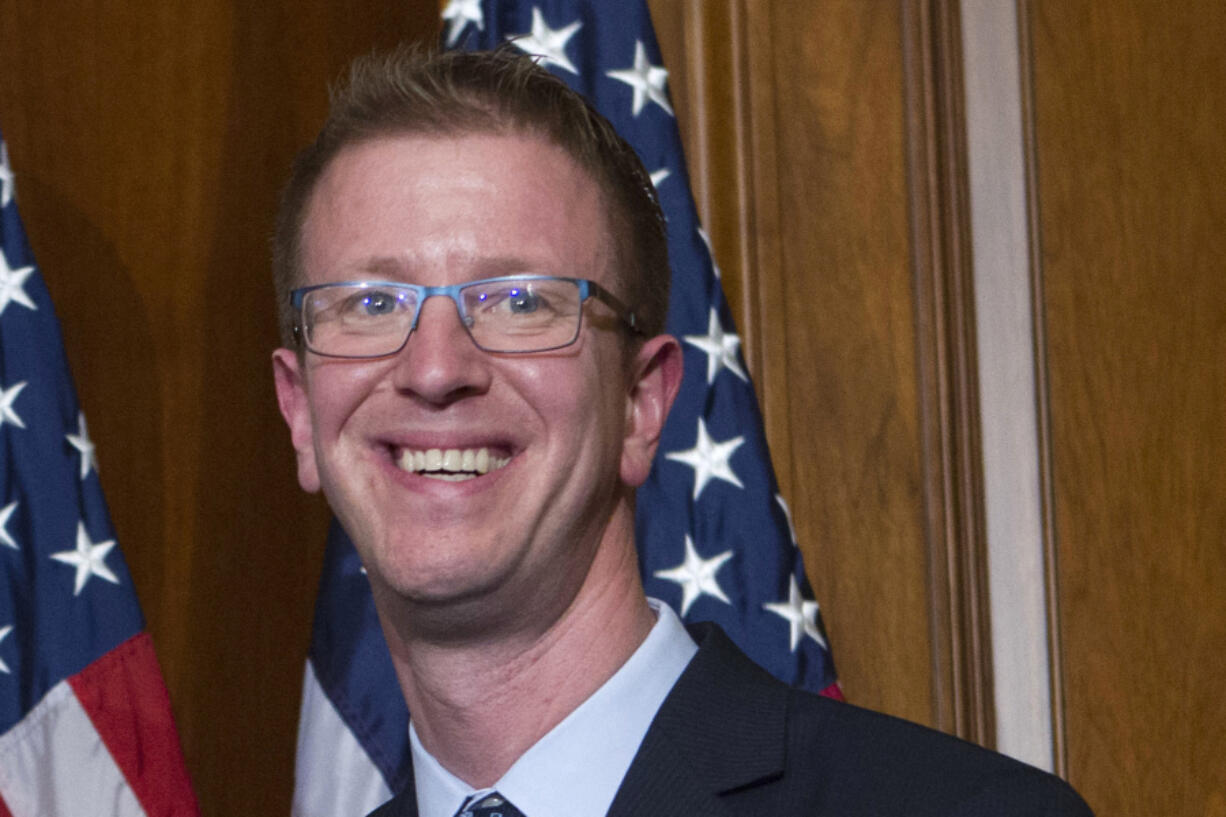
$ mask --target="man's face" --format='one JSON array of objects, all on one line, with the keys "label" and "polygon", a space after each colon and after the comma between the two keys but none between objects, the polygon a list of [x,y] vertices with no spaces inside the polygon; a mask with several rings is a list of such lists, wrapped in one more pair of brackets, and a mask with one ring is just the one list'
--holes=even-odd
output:
[{"label": "man's face", "polygon": [[[451,300],[435,296],[424,303],[416,330],[399,353],[373,360],[343,360],[280,349],[274,355],[279,401],[291,429],[304,490],[322,490],[357,546],[374,584],[420,603],[439,603],[497,592],[512,596],[570,592],[588,569],[619,495],[645,478],[651,455],[631,439],[643,430],[635,400],[638,361],[628,354],[606,307],[591,301],[585,306],[584,327],[575,345],[548,353],[500,355],[480,351],[466,334]],[[388,280],[437,286],[523,272],[592,279],[620,295],[602,199],[594,181],[560,149],[534,137],[473,134],[453,137],[388,137],[346,148],[334,159],[317,185],[303,224],[303,285],[356,280]],[[433,452],[460,463],[490,461],[490,472],[457,480],[405,466]]]}]

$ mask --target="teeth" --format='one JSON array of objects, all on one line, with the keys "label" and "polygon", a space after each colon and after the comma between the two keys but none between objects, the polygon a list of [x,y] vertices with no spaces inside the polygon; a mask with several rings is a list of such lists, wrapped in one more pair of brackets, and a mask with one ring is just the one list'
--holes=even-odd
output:
[{"label": "teeth", "polygon": [[509,457],[503,458],[491,454],[488,448],[470,449],[451,449],[443,450],[435,448],[423,451],[402,449],[397,461],[402,470],[448,481],[461,481],[475,477],[503,467],[511,461]]}]

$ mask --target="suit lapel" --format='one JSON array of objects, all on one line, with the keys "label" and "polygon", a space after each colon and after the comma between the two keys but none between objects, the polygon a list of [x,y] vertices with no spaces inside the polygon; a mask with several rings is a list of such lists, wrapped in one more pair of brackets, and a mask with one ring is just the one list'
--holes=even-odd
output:
[{"label": "suit lapel", "polygon": [[414,788],[408,788],[385,803],[367,817],[418,817],[418,812],[415,792]]},{"label": "suit lapel", "polygon": [[707,817],[725,817],[728,811],[706,783],[683,760],[684,749],[675,745],[663,731],[652,729],[648,734],[628,771],[608,812],[608,817],[693,817],[698,814]]},{"label": "suit lapel", "polygon": [[608,817],[680,817],[684,815],[722,815],[728,813],[719,796],[734,789],[765,785],[779,778],[785,766],[787,690],[739,652],[716,626],[695,624],[690,630],[699,643],[699,650],[660,709],[615,798]]}]

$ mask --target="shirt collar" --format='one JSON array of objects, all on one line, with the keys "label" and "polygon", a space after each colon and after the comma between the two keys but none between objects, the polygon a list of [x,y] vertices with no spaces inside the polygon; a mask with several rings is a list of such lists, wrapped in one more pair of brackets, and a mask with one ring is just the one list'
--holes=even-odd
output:
[{"label": "shirt collar", "polygon": [[512,766],[492,789],[475,790],[447,770],[424,748],[410,722],[410,740],[420,817],[452,817],[466,796],[496,790],[529,817],[604,817],[659,707],[698,649],[673,610],[655,598],[648,600],[658,619],[642,644],[610,679],[526,752]]}]

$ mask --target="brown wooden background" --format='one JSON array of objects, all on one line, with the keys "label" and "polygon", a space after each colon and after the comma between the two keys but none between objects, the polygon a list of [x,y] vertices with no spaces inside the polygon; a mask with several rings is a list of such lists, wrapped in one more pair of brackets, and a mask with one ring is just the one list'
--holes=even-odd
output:
[{"label": "brown wooden background", "polygon": [[[274,407],[267,353],[276,343],[266,247],[274,201],[291,157],[322,119],[326,84],[354,54],[403,38],[432,37],[436,0],[313,2],[0,0],[0,120],[17,176],[20,207],[59,315],[114,518],[171,690],[190,769],[206,815],[288,814],[298,694],[327,512],[297,490],[287,436]],[[762,399],[780,482],[791,505],[847,693],[855,701],[991,743],[991,673],[984,604],[974,345],[969,293],[956,3],[888,0],[652,0],[699,195]],[[1223,5],[1031,1],[1021,5],[1032,100],[1037,266],[1050,412],[1051,504],[1059,591],[1068,774],[1102,815],[1226,814],[1226,536],[1226,238],[1225,12]]]},{"label": "brown wooden background", "polygon": [[1044,0],[1028,9],[1032,41],[1041,243],[1049,357],[1056,532],[1061,554],[1061,591],[1070,772],[1102,814],[1226,815],[1226,463],[1226,82],[1226,5],[1215,3],[1070,4]]}]

